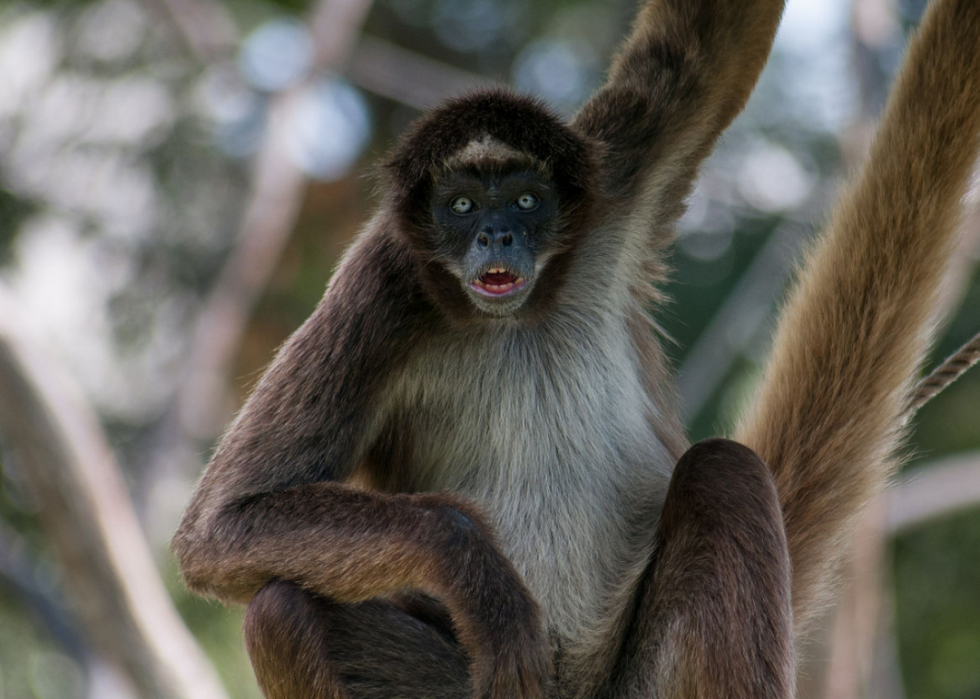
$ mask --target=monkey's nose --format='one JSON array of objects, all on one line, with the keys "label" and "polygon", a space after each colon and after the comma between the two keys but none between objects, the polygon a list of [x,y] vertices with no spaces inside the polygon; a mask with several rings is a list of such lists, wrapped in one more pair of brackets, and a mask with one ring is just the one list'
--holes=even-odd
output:
[{"label": "monkey's nose", "polygon": [[498,243],[506,248],[513,244],[513,236],[509,228],[501,228],[496,230],[488,226],[481,231],[477,238],[477,244],[483,248],[487,248],[492,244]]}]

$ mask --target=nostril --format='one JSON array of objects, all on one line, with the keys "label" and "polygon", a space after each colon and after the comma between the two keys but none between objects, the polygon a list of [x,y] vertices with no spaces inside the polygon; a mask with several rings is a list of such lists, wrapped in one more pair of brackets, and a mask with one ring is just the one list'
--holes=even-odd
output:
[{"label": "nostril", "polygon": [[479,246],[484,248],[489,247],[490,243],[490,236],[485,232],[481,232],[477,238],[477,242]]},{"label": "nostril", "polygon": [[505,246],[509,246],[513,244],[513,239],[512,234],[508,233],[503,235],[501,239],[501,243]]}]

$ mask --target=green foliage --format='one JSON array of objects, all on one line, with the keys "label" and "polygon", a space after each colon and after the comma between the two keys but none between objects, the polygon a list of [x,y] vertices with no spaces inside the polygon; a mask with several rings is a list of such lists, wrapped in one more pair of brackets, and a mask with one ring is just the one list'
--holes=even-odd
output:
[{"label": "green foliage", "polygon": [[0,267],[9,264],[12,251],[12,245],[18,229],[23,222],[31,215],[36,212],[37,208],[34,203],[29,200],[14,195],[0,186]]},{"label": "green foliage", "polygon": [[980,512],[973,511],[932,523],[899,538],[895,544],[895,604],[902,666],[908,696],[920,699],[968,699],[980,696],[980,605],[977,600],[980,586]]},{"label": "green foliage", "polygon": [[182,617],[217,669],[229,696],[235,699],[257,699],[261,698],[242,640],[241,624],[243,607],[226,607],[212,600],[206,600],[189,594],[179,581],[175,569],[171,567],[165,576],[173,598]]},{"label": "green foliage", "polygon": [[40,618],[24,605],[22,598],[0,580],[0,679],[0,697],[22,699],[58,699],[83,696],[85,679],[82,668],[64,650],[62,646],[45,632],[45,626]]}]

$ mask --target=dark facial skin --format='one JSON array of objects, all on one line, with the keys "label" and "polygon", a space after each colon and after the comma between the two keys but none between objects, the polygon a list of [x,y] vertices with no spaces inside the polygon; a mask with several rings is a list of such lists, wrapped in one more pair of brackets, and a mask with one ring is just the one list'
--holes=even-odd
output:
[{"label": "dark facial skin", "polygon": [[536,265],[547,252],[558,205],[554,192],[546,178],[534,172],[481,172],[474,168],[455,172],[440,178],[434,190],[431,207],[439,236],[439,249],[445,252],[451,270],[459,279],[465,294],[479,310],[491,315],[504,316],[513,314],[525,303],[535,282]]}]

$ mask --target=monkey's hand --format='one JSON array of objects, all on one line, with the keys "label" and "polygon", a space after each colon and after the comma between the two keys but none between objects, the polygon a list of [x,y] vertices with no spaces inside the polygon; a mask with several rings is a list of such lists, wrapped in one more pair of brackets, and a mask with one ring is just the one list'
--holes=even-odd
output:
[{"label": "monkey's hand", "polygon": [[433,496],[415,496],[421,505],[433,508],[440,523],[436,545],[441,552],[439,559],[445,568],[441,576],[447,588],[439,593],[452,614],[458,636],[471,658],[473,696],[478,699],[537,699],[545,697],[551,673],[550,648],[542,628],[538,606],[513,566],[497,549],[489,527],[473,506],[443,495]]}]

